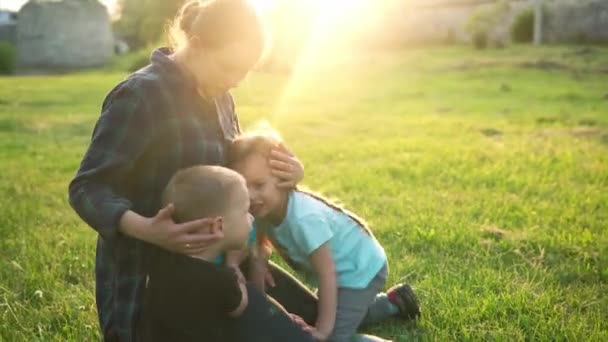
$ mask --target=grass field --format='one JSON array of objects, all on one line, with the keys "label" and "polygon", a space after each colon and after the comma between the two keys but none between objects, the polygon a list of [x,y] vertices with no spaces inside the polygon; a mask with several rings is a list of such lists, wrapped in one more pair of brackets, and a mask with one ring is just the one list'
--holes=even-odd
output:
[{"label": "grass field", "polygon": [[[235,93],[239,114],[245,128],[264,118],[277,128],[306,166],[305,184],[341,201],[368,221],[387,252],[391,268],[390,283],[404,280],[416,286],[424,310],[422,319],[416,327],[393,321],[367,330],[399,341],[420,340],[535,340],[608,341],[608,48],[553,47],[537,50],[521,47],[478,53],[462,46],[370,54],[317,67],[290,83],[284,74],[254,73]],[[126,74],[114,69],[61,76],[0,78],[0,310],[0,341],[89,341],[99,339],[94,300],[94,261],[96,233],[79,220],[67,203],[67,185],[80,163],[105,93]]]}]

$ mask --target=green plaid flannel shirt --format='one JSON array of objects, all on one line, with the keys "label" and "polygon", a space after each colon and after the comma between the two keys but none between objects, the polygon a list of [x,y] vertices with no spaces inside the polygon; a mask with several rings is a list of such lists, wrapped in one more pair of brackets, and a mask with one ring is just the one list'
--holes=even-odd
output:
[{"label": "green plaid flannel shirt", "polygon": [[197,164],[224,165],[226,148],[240,130],[232,98],[229,94],[216,98],[214,102],[204,101],[197,93],[193,80],[181,71],[169,56],[170,50],[163,48],[154,51],[151,56],[151,64],[130,76],[111,91],[103,102],[101,114],[94,129],[89,147],[74,178],[69,186],[69,201],[79,216],[98,233],[96,261],[96,301],[102,333],[105,341],[131,341],[135,339],[136,323],[140,313],[146,278],[146,262],[154,252],[155,247],[121,234],[118,227],[120,218],[128,209],[147,217],[153,217],[160,208],[160,197],[167,182],[177,170]]}]

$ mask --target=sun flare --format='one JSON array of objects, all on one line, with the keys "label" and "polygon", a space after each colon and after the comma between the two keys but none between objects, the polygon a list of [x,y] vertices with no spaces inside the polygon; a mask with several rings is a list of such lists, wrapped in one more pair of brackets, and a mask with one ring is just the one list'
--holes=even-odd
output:
[{"label": "sun flare", "polygon": [[288,113],[293,100],[294,95],[298,95],[312,80],[320,65],[338,57],[343,51],[341,50],[346,43],[357,38],[358,33],[365,25],[365,21],[372,17],[370,9],[377,7],[380,2],[368,0],[249,0],[256,9],[267,19],[270,35],[273,41],[271,54],[273,58],[273,63],[285,63],[291,70],[290,78],[275,106],[273,114],[275,120]]}]

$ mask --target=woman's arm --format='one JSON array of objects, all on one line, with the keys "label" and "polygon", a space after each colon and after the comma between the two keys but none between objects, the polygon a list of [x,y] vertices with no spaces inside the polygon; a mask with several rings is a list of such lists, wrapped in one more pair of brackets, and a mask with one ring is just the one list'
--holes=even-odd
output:
[{"label": "woman's arm", "polygon": [[121,181],[130,171],[149,143],[154,127],[145,102],[140,100],[136,92],[126,81],[113,89],[104,101],[101,114],[95,126],[90,144],[76,175],[69,185],[69,202],[82,219],[105,239],[111,240],[119,234],[119,221],[124,213],[131,210],[133,205],[129,199],[121,195],[116,191],[121,185]]},{"label": "woman's arm", "polygon": [[329,243],[326,242],[313,252],[310,256],[310,260],[319,280],[318,297],[319,297],[318,308],[318,316],[315,327],[312,333],[315,338],[321,341],[328,339],[334,328],[337,306],[337,277],[335,269],[335,265],[330,251]]},{"label": "woman's arm", "polygon": [[96,124],[90,144],[76,175],[69,185],[69,202],[81,218],[104,238],[110,240],[115,238],[121,233],[159,246],[172,251],[195,255],[219,237],[198,233],[208,222],[200,221],[177,225],[171,220],[172,206],[159,211],[155,217],[143,217],[132,210],[133,205],[131,201],[117,191],[121,186],[121,180],[132,171],[133,166],[146,149],[154,134],[156,117],[151,114],[149,101],[143,101],[139,97],[135,88],[126,81],[113,89],[104,101],[101,114]]}]

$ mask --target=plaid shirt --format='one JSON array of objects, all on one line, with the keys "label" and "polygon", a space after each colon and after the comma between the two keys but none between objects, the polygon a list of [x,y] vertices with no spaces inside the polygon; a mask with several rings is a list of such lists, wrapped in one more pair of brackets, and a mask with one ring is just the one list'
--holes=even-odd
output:
[{"label": "plaid shirt", "polygon": [[119,230],[119,219],[128,209],[147,217],[153,217],[160,208],[160,196],[169,179],[177,170],[197,164],[224,165],[226,145],[240,132],[232,98],[228,93],[212,102],[204,101],[197,93],[193,80],[183,73],[169,57],[169,49],[158,49],[151,54],[151,65],[135,73],[119,84],[109,93],[103,103],[101,114],[94,129],[90,145],[75,177],[69,185],[69,202],[83,220],[98,232],[96,263],[96,300],[101,328],[105,340],[133,341],[141,308],[146,279],[146,261],[153,254],[155,247],[122,234]]}]

